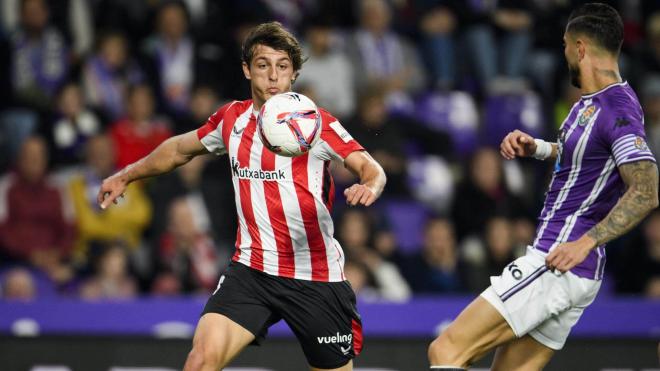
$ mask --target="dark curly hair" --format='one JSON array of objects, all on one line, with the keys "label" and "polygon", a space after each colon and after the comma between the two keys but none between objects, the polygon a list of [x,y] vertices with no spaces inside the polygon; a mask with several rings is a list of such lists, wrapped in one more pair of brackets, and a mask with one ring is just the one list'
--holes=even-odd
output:
[{"label": "dark curly hair", "polygon": [[276,50],[283,51],[287,53],[292,62],[294,71],[297,72],[302,68],[302,65],[305,61],[300,44],[296,38],[278,22],[269,22],[260,24],[251,30],[244,42],[242,48],[242,61],[249,65],[254,55],[254,50],[257,45],[262,45],[270,47]]}]

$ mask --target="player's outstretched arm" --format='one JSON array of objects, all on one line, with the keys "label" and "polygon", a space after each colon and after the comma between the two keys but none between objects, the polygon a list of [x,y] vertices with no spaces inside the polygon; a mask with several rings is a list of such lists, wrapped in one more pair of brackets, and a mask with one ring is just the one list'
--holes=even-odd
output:
[{"label": "player's outstretched arm", "polygon": [[355,184],[345,190],[344,193],[347,203],[352,206],[359,204],[369,206],[382,194],[386,181],[386,176],[384,171],[378,162],[374,160],[370,154],[365,151],[354,151],[345,158],[344,163],[346,167],[359,177],[361,184]]},{"label": "player's outstretched arm", "polygon": [[558,269],[563,272],[570,269],[584,260],[591,249],[606,243],[626,233],[644,219],[649,212],[658,206],[658,169],[656,164],[647,160],[643,160],[621,165],[618,170],[628,189],[606,217],[578,240],[561,244],[547,256],[546,263],[550,269]]},{"label": "player's outstretched arm", "polygon": [[148,155],[123,169],[115,174],[105,179],[100,188],[97,197],[97,201],[103,210],[112,203],[116,203],[118,197],[122,196],[129,184],[134,181],[168,172],[188,162],[195,156],[207,152],[205,148],[198,138],[195,130],[187,133],[170,138],[163,142],[153,151]]},{"label": "player's outstretched arm", "polygon": [[533,138],[530,135],[519,130],[515,130],[506,135],[500,146],[500,154],[506,159],[510,160],[516,157],[533,157],[542,160],[548,159],[553,160],[557,157],[557,144],[546,142],[542,140]]}]

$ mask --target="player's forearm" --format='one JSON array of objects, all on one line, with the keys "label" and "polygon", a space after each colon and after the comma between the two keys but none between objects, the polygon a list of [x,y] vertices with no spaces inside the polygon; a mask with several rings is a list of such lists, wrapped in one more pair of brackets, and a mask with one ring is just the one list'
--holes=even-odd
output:
[{"label": "player's forearm", "polygon": [[374,160],[367,162],[361,168],[359,173],[360,183],[370,188],[375,195],[379,197],[383,191],[384,187],[386,183],[386,176],[384,171],[380,165]]},{"label": "player's forearm", "polygon": [[623,177],[631,180],[631,182],[628,189],[607,216],[599,223],[586,233],[590,237],[595,241],[595,246],[599,246],[612,240],[626,233],[644,219],[649,212],[658,206],[658,174],[657,167],[652,161],[640,161],[630,164],[626,164],[620,168]]},{"label": "player's forearm", "polygon": [[180,148],[182,136],[176,136],[166,140],[162,143],[153,151],[148,155],[123,169],[117,175],[123,179],[127,184],[137,180],[159,175],[171,171],[177,167],[182,165],[190,161],[194,155],[181,153]]}]

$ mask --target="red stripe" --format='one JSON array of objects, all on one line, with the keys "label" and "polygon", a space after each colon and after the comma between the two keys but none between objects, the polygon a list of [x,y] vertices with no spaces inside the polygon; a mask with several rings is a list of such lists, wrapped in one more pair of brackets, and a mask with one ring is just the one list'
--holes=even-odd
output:
[{"label": "red stripe", "polygon": [[[295,268],[294,251],[290,234],[283,208],[279,187],[277,181],[263,181],[267,209],[270,221],[275,237],[278,254],[278,276],[293,278],[295,274]],[[275,154],[264,147],[262,153],[261,166],[264,171],[271,171],[275,170]]]},{"label": "red stripe", "polygon": [[363,347],[363,340],[362,327],[360,323],[354,319],[352,319],[352,325],[353,345],[354,355],[357,356],[359,355]]},{"label": "red stripe", "polygon": [[328,281],[329,275],[326,248],[321,230],[319,225],[315,201],[308,187],[308,172],[307,168],[309,153],[293,158],[293,167],[292,165],[294,183],[306,233],[311,256],[312,274],[312,280],[317,281]]},{"label": "red stripe", "polygon": [[[250,266],[255,269],[263,271],[263,251],[261,245],[260,233],[255,219],[252,205],[250,185],[251,181],[247,179],[239,179],[239,187],[241,207],[244,218],[247,225],[248,231],[252,240],[251,247]],[[253,138],[256,127],[256,120],[252,116],[245,129],[239,145],[238,156],[239,167],[244,168],[249,167],[250,161],[251,148],[253,143]]]},{"label": "red stripe", "polygon": [[[229,107],[236,102],[232,102],[226,104],[221,107],[212,115],[208,119],[205,124],[198,129],[197,132],[198,139],[202,139],[211,132],[215,130],[218,126],[224,119],[224,117]],[[223,138],[224,143],[227,144],[228,137],[224,137],[224,133],[226,130],[225,125],[223,125]]]}]

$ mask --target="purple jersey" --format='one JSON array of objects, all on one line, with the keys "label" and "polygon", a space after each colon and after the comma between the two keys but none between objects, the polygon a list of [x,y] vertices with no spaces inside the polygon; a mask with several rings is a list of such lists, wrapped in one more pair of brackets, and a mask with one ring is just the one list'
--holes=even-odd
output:
[{"label": "purple jersey", "polygon": [[[646,143],[642,110],[636,95],[627,82],[611,85],[596,93],[583,96],[573,107],[561,127],[557,141],[558,151],[554,172],[539,220],[534,247],[547,253],[562,242],[573,241],[579,238],[607,215],[625,191],[625,185],[617,170],[619,165],[640,160],[656,161]],[[605,250],[603,245],[591,251],[585,260],[571,270],[576,275],[592,279],[602,279],[605,260]]]}]

